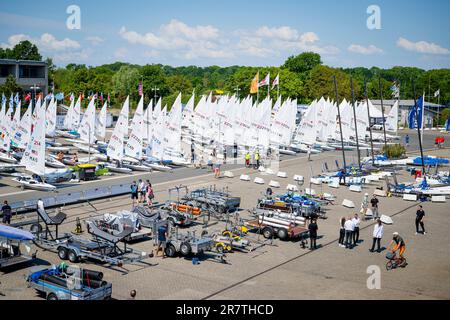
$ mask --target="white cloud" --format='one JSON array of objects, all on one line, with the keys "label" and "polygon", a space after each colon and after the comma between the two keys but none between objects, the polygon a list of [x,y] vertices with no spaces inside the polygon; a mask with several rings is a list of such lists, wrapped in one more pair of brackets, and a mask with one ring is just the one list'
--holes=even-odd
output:
[{"label": "white cloud", "polygon": [[88,62],[91,57],[91,50],[85,49],[86,50],[76,51],[70,51],[59,53],[53,55],[53,61],[56,63],[73,63]]},{"label": "white cloud", "polygon": [[167,24],[161,26],[157,32],[140,33],[135,31],[128,30],[125,26],[119,30],[119,35],[128,42],[132,44],[137,44],[147,46],[155,50],[162,50],[167,51],[170,55],[190,60],[190,59],[209,58],[214,59],[235,57],[228,47],[223,46],[223,39],[220,39],[219,30],[212,26],[189,26],[182,22],[174,19]]},{"label": "white cloud", "polygon": [[288,41],[295,41],[299,36],[298,31],[287,26],[283,26],[278,28],[271,28],[266,26],[262,26],[264,27],[260,27],[256,32],[256,35],[259,37],[273,38]]},{"label": "white cloud", "polygon": [[90,42],[91,44],[95,46],[99,45],[105,41],[103,38],[96,36],[89,36],[91,37],[87,37],[86,40]]},{"label": "white cloud", "polygon": [[266,48],[263,44],[263,40],[260,38],[254,37],[242,36],[238,44],[238,49],[240,49],[243,53],[247,55],[261,58],[265,58],[268,57],[274,53],[273,50]]},{"label": "white cloud", "polygon": [[77,41],[67,38],[62,39],[64,40],[57,40],[53,35],[48,33],[43,33],[40,38],[33,38],[27,35],[23,34],[19,34],[13,35],[8,38],[8,44],[2,44],[2,47],[8,48],[12,48],[17,44],[22,41],[27,40],[37,45],[40,50],[47,51],[63,51],[69,49],[77,49],[81,47]]},{"label": "white cloud", "polygon": [[434,43],[432,43],[424,41],[413,42],[401,37],[400,37],[397,42],[397,46],[406,50],[416,52],[428,54],[446,55],[450,53],[449,49],[445,48],[442,47]]},{"label": "white cloud", "polygon": [[355,44],[351,44],[348,48],[348,51],[355,53],[366,55],[379,54],[383,53],[383,50],[373,45],[368,45],[370,46],[366,47],[359,45]]}]

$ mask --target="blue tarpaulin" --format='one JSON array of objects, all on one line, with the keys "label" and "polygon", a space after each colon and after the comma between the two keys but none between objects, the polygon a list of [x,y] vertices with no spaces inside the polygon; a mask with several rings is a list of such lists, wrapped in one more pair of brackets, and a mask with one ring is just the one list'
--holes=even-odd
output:
[{"label": "blue tarpaulin", "polygon": [[4,238],[12,240],[17,240],[24,241],[33,240],[34,238],[33,234],[30,233],[30,232],[8,226],[0,225],[0,238]]},{"label": "blue tarpaulin", "polygon": [[[448,164],[449,162],[449,160],[448,159],[438,158],[433,158],[425,156],[424,159],[424,164],[427,165],[435,165],[440,164],[438,165],[444,164]],[[420,157],[418,157],[414,159],[413,164],[418,165],[422,165],[422,158]]]}]

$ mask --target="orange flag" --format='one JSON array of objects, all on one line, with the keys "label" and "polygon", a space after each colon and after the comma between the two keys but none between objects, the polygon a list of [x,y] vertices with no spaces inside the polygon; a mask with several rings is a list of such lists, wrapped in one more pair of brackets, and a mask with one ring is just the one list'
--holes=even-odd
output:
[{"label": "orange flag", "polygon": [[255,77],[252,81],[251,83],[250,94],[253,94],[258,92],[259,76],[259,72],[258,72]]}]

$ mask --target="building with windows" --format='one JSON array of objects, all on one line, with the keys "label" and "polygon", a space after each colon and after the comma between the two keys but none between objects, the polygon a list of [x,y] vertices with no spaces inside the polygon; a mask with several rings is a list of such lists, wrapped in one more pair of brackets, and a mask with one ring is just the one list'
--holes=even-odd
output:
[{"label": "building with windows", "polygon": [[3,85],[9,75],[14,76],[18,85],[21,86],[25,94],[30,93],[35,94],[43,93],[45,97],[48,93],[48,67],[46,62],[40,61],[28,61],[22,60],[0,59],[0,85]]}]

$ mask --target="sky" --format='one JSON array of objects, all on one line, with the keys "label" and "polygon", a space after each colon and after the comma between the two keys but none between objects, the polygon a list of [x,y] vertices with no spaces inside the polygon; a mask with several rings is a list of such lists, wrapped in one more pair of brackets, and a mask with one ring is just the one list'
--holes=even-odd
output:
[{"label": "sky", "polygon": [[[89,0],[48,0],[32,1],[26,0],[12,1],[0,0],[0,46],[6,48],[26,39],[36,44],[44,57],[51,57],[57,66],[64,66],[71,62],[94,66],[120,61],[138,64],[149,64],[158,63],[175,66],[245,65],[252,66],[281,66],[289,56],[308,51],[319,52],[324,63],[334,67],[373,67],[390,68],[394,66],[413,66],[425,69],[450,68],[450,19],[446,16],[450,11],[450,1],[444,0],[417,1],[413,0],[339,0],[224,0],[220,1],[206,0]],[[73,19],[74,15],[71,6],[79,8],[79,19]]]}]

